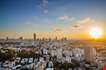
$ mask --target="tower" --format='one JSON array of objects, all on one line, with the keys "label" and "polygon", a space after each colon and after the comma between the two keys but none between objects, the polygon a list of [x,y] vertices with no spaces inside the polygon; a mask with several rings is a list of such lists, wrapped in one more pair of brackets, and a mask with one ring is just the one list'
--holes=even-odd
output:
[{"label": "tower", "polygon": [[36,40],[36,33],[34,33],[33,36],[33,40]]},{"label": "tower", "polygon": [[23,37],[19,37],[20,40],[23,40]]},{"label": "tower", "polygon": [[7,38],[6,36],[6,40],[9,40],[8,36]]},{"label": "tower", "polygon": [[85,47],[84,52],[85,56],[85,60],[88,62],[94,62],[95,61],[96,51],[94,48],[90,47]]}]

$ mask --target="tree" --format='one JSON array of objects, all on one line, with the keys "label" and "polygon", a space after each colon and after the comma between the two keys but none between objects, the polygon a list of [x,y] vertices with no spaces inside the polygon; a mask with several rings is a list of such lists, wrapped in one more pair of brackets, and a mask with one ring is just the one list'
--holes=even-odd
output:
[{"label": "tree", "polygon": [[76,65],[75,66],[76,70],[78,70],[79,65],[80,67],[80,62],[74,59],[72,59],[72,63]]},{"label": "tree", "polygon": [[15,57],[15,51],[14,50],[6,49],[0,49],[0,61],[2,62],[1,65],[2,67],[3,65],[3,64],[6,60],[13,61]]},{"label": "tree", "polygon": [[[20,57],[21,59],[19,63],[20,63],[23,58],[33,58],[33,63],[34,61],[34,59],[38,56],[34,53],[36,52],[31,51],[27,51],[23,50],[21,52],[17,52],[17,57]],[[29,61],[29,60],[28,59],[28,61]]]}]

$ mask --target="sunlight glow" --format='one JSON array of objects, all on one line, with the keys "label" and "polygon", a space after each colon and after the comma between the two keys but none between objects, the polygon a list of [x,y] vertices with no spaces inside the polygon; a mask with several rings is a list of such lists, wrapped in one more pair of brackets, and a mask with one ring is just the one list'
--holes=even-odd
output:
[{"label": "sunlight glow", "polygon": [[92,28],[90,31],[90,36],[93,38],[100,38],[102,34],[102,32],[100,28]]}]

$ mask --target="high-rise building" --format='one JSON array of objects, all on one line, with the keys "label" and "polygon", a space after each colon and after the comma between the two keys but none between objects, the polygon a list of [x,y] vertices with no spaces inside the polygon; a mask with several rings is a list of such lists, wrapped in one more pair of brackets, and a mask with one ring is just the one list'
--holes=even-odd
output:
[{"label": "high-rise building", "polygon": [[6,37],[6,41],[7,40],[10,38]]},{"label": "high-rise building", "polygon": [[36,33],[33,34],[33,39],[36,40]]},{"label": "high-rise building", "polygon": [[95,61],[96,51],[94,48],[90,47],[85,47],[84,50],[85,56],[85,60],[88,62],[94,62]]},{"label": "high-rise building", "polygon": [[19,37],[20,40],[23,40],[23,37]]}]

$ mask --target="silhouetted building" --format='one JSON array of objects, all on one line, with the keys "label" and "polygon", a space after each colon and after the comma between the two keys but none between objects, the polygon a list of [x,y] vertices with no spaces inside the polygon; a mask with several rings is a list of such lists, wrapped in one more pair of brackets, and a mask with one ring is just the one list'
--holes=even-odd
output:
[{"label": "silhouetted building", "polygon": [[23,40],[23,37],[19,37],[20,40]]},{"label": "silhouetted building", "polygon": [[7,40],[10,38],[6,37],[6,41]]},{"label": "silhouetted building", "polygon": [[33,34],[33,39],[36,40],[36,33]]}]

